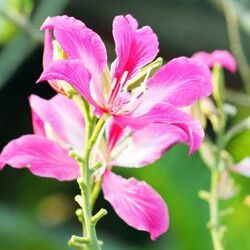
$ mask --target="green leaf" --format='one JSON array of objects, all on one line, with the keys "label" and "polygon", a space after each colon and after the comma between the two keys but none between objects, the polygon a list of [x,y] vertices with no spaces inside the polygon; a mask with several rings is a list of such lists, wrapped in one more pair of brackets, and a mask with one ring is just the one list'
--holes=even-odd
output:
[{"label": "green leaf", "polygon": [[248,156],[250,156],[250,130],[248,130],[243,132],[242,132],[237,135],[231,140],[227,146],[227,150],[233,157],[235,161],[236,162],[237,162]]},{"label": "green leaf", "polygon": [[0,45],[3,45],[10,41],[17,33],[19,29],[18,28],[15,24],[3,16],[1,16],[1,10],[8,11],[8,12],[21,14],[24,17],[28,18],[32,10],[34,0],[1,0],[0,5],[0,31],[1,29],[0,36]]},{"label": "green leaf", "polygon": [[[4,85],[19,67],[23,62],[36,48],[39,44],[33,41],[26,35],[26,34],[22,33],[14,39],[5,47],[4,47],[0,53],[0,76],[1,74],[0,83],[0,90]],[[57,14],[61,12],[65,7],[69,0],[44,0],[40,1],[40,5],[37,6],[37,10],[30,22],[33,27],[37,28],[37,32],[39,32],[39,28],[40,26],[47,16],[52,16]]]}]

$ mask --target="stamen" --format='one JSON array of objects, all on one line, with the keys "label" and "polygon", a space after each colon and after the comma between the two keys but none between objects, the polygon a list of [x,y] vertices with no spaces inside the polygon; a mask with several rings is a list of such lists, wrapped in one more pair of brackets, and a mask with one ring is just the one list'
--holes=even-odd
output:
[{"label": "stamen", "polygon": [[138,107],[139,106],[141,102],[137,100],[146,92],[147,88],[147,81],[150,76],[150,75],[152,68],[149,68],[142,83],[141,83],[140,87],[138,87],[132,91],[132,97],[130,101],[121,109],[119,111],[117,114],[120,114],[129,111],[131,111],[132,107],[134,109]]},{"label": "stamen", "polygon": [[117,96],[121,91],[128,74],[128,71],[125,71],[122,76],[119,82],[118,83],[116,78],[114,78],[114,80],[111,85],[111,89],[108,101],[108,103],[113,103]]},{"label": "stamen", "polygon": [[128,75],[128,71],[125,71],[122,76],[120,80],[120,82],[121,86],[123,86],[126,80]]},{"label": "stamen", "polygon": [[117,82],[117,78],[115,77],[112,82],[111,85],[111,89],[112,91],[115,87]]}]

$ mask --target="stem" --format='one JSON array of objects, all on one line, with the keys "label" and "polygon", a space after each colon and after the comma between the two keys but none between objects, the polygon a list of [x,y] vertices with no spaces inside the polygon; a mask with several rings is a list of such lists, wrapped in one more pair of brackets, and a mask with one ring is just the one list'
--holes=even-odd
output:
[{"label": "stem", "polygon": [[218,208],[218,200],[217,185],[219,180],[219,176],[217,171],[213,171],[211,177],[211,181],[210,198],[209,202],[210,216],[210,223],[209,221],[210,232],[213,244],[215,250],[222,250],[223,248],[220,235],[219,217]]},{"label": "stem", "polygon": [[219,216],[218,187],[220,173],[217,165],[215,168],[211,170],[211,178],[210,195],[208,201],[209,205],[210,219],[209,224],[209,228],[214,248],[214,250],[223,250],[222,241],[221,243],[220,228]]},{"label": "stem", "polygon": [[250,68],[249,66],[243,50],[241,41],[237,14],[236,9],[232,1],[230,0],[221,0],[222,6],[224,13],[227,25],[227,28],[230,45],[232,51],[236,59],[238,64],[239,72],[243,81],[244,87],[247,94],[250,94]]},{"label": "stem", "polygon": [[[90,160],[91,152],[105,123],[105,117],[101,117],[95,126],[95,118],[92,116],[89,104],[78,95],[73,95],[73,99],[76,103],[82,112],[85,119],[85,144],[82,158],[71,152],[71,156],[77,160],[80,167],[80,178],[77,179],[81,192],[81,196],[76,196],[76,200],[82,208],[78,209],[76,213],[80,222],[82,223],[83,232],[82,237],[72,236],[69,242],[69,245],[84,250],[101,250],[101,245],[97,237],[95,228],[98,220],[102,218],[108,212],[104,209],[101,209],[96,215],[92,215],[93,200],[91,196],[92,184],[91,179]],[[96,194],[95,201],[96,199],[98,194]]]},{"label": "stem", "polygon": [[89,141],[91,133],[93,129],[94,122],[92,117],[90,113],[90,109],[89,105],[86,100],[84,100],[81,96],[77,95],[73,95],[73,97],[72,98],[79,108],[83,115],[85,119],[85,149]]},{"label": "stem", "polygon": [[98,196],[99,196],[101,188],[102,180],[103,179],[99,179],[95,184],[95,185],[91,193],[91,209],[93,210],[95,202],[96,202]]},{"label": "stem", "polygon": [[43,38],[39,31],[33,27],[26,17],[22,16],[20,13],[16,12],[12,12],[1,9],[0,11],[0,15],[7,19],[13,23],[18,27],[24,31],[35,43],[39,43],[42,44],[43,42]]},{"label": "stem", "polygon": [[95,229],[95,223],[92,222],[92,215],[90,197],[91,199],[91,188],[90,184],[91,178],[91,174],[89,166],[89,162],[91,151],[105,122],[105,120],[101,118],[98,122],[93,132],[92,136],[88,140],[90,133],[89,129],[91,128],[91,120],[86,121],[86,135],[88,143],[86,144],[83,157],[84,161],[84,164],[81,164],[81,177],[79,182],[81,190],[82,202],[83,202],[82,207],[84,219],[84,223],[83,228],[85,228],[84,232],[83,233],[83,237],[85,237],[89,239],[89,243],[85,246],[89,247],[84,249],[93,250],[101,250],[100,245],[98,241]]},{"label": "stem", "polygon": [[[209,209],[210,217],[208,226],[210,231],[211,236],[214,249],[215,250],[223,250],[222,237],[221,235],[222,227],[220,224],[219,207],[218,187],[219,183],[221,170],[220,168],[221,156],[221,152],[223,149],[223,139],[225,127],[225,119],[222,119],[222,125],[218,133],[217,138],[217,150],[215,158],[215,162],[214,167],[210,168],[211,172],[210,191],[208,202],[209,204]],[[224,116],[223,112],[222,114],[222,118]]]},{"label": "stem", "polygon": [[234,137],[238,134],[247,130],[250,130],[250,117],[247,118],[239,123],[235,125],[229,130],[228,130],[223,139],[223,142],[225,146],[231,141],[233,137]]},{"label": "stem", "polygon": [[230,89],[226,89],[225,92],[226,92],[225,95],[226,101],[233,104],[238,105],[245,107],[250,107],[250,95],[248,95],[238,91]]}]

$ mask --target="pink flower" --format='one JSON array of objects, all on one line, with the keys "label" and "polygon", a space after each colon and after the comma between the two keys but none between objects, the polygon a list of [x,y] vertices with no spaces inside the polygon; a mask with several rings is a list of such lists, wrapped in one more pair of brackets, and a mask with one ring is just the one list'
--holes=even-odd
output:
[{"label": "pink flower", "polygon": [[208,53],[203,51],[197,52],[194,54],[193,54],[192,58],[197,59],[201,61],[207,65],[207,66],[212,68],[213,67],[217,64],[218,64],[227,69],[231,72],[233,73],[236,72],[237,66],[236,62],[232,54],[229,52],[225,50],[215,50],[214,52]]},{"label": "pink flower", "polygon": [[[162,67],[151,77],[155,63],[149,64],[156,56],[158,52],[158,38],[148,25],[138,29],[137,20],[130,15],[125,16],[116,16],[113,23],[113,35],[115,43],[116,58],[109,69],[107,63],[107,55],[105,47],[100,37],[83,23],[71,17],[59,16],[48,18],[40,28],[45,31],[44,70],[38,81],[48,80],[56,88],[63,88],[70,85],[94,107],[96,114],[107,113],[113,117],[115,122],[123,127],[129,126],[135,129],[143,127],[153,123],[158,123],[175,126],[183,131],[187,138],[186,142],[190,145],[190,153],[194,152],[201,144],[204,134],[199,122],[195,120],[179,109],[193,104],[198,99],[210,95],[212,88],[210,70],[198,60],[182,57],[174,59]],[[54,50],[51,31],[64,54],[60,59],[54,60],[53,54]]]},{"label": "pink flower", "polygon": [[106,131],[106,136],[107,140],[106,147],[103,154],[106,161],[105,165],[109,166],[132,167],[142,167],[150,164],[154,162],[160,158],[167,150],[177,143],[181,142],[186,143],[188,139],[186,133],[181,129],[177,127],[172,125],[158,124],[150,124],[146,126],[139,130],[133,130],[129,128],[124,129],[119,126],[113,121],[111,120],[108,125]]},{"label": "pink flower", "polygon": [[146,183],[137,180],[133,178],[127,180],[111,172],[110,169],[112,166],[141,167],[152,163],[161,157],[165,151],[175,144],[181,141],[186,142],[187,137],[183,130],[175,126],[162,124],[151,124],[139,130],[123,129],[115,123],[111,121],[107,126],[106,135],[107,140],[106,149],[103,149],[103,155],[102,159],[105,158],[106,162],[102,171],[105,171],[103,178],[103,183],[102,187],[105,199],[109,201],[118,215],[129,225],[139,230],[148,231],[153,240],[163,233],[166,232],[169,226],[169,220],[168,209],[161,197]]},{"label": "pink flower", "polygon": [[[153,240],[166,231],[169,225],[168,209],[164,201],[156,191],[145,182],[131,178],[127,180],[113,173],[109,170],[113,165],[133,167],[140,167],[153,162],[158,159],[171,146],[181,140],[185,142],[186,137],[182,130],[170,125],[167,127],[161,124],[151,125],[135,132],[128,128],[124,130],[114,123],[110,121],[106,131],[107,142],[101,152],[102,156],[100,159],[105,159],[103,163],[103,172],[105,172],[102,186],[105,198],[111,203],[119,217],[120,217],[129,225],[137,229],[149,232]],[[22,168],[26,167],[34,174],[43,177],[54,178],[58,180],[73,180],[79,177],[79,167],[75,161],[69,155],[69,151],[73,149],[76,153],[80,154],[84,146],[84,121],[80,112],[74,102],[59,94],[49,100],[45,100],[37,96],[31,96],[29,100],[31,105],[34,134],[23,136],[8,143],[3,150],[0,157],[0,166],[2,169],[6,163],[16,168]],[[138,154],[130,154],[135,150]],[[92,158],[96,154],[94,150]]]},{"label": "pink flower", "polygon": [[154,240],[159,236],[167,231],[169,224],[168,210],[166,204],[157,192],[145,182],[136,180],[135,178],[125,179],[120,176],[115,174],[108,170],[106,170],[104,177],[102,187],[105,199],[110,202],[118,216],[122,219],[129,225],[139,230],[148,231],[150,234],[152,240]]},{"label": "pink flower", "polygon": [[170,125],[168,128],[162,124],[151,125],[144,127],[141,131],[128,128],[124,129],[120,127],[112,120],[109,120],[106,130],[106,144],[100,143],[100,146],[95,148],[96,152],[99,148],[99,155],[95,158],[94,162],[102,162],[102,167],[94,173],[97,179],[103,175],[102,189],[104,194],[104,198],[111,204],[118,216],[122,219],[129,225],[137,229],[149,232],[152,240],[154,240],[169,229],[169,218],[168,209],[164,201],[156,191],[145,182],[136,180],[135,178],[125,179],[118,175],[111,172],[112,166],[129,167],[142,167],[151,163],[160,158],[165,151],[178,142],[187,140],[182,130]]},{"label": "pink flower", "polygon": [[8,164],[15,168],[22,168],[26,167],[34,174],[43,177],[55,178],[55,179],[63,181],[76,179],[79,175],[79,167],[74,159],[69,156],[69,150],[73,149],[78,152],[82,149],[84,140],[84,121],[80,112],[76,105],[71,101],[61,95],[57,95],[48,101],[34,95],[32,95],[29,100],[32,110],[32,115],[34,134],[30,135],[25,135],[8,143],[3,150],[0,157],[1,168],[3,168],[5,164]]}]

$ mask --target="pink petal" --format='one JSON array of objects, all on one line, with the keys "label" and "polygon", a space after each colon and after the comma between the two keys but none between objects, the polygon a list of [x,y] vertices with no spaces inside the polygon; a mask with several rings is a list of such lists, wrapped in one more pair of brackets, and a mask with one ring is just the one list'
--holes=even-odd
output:
[{"label": "pink petal", "polygon": [[44,44],[43,61],[43,68],[49,67],[48,66],[53,60],[53,47],[52,40],[53,42],[52,36],[49,30],[46,30],[45,33],[44,40]]},{"label": "pink petal", "polygon": [[124,130],[122,127],[121,127],[111,118],[110,122],[107,124],[106,131],[107,143],[108,151],[111,151],[117,143],[123,134]]},{"label": "pink petal", "polygon": [[2,170],[4,168],[5,164],[1,159],[0,157],[0,170]]},{"label": "pink petal", "polygon": [[135,18],[130,15],[125,16],[115,16],[113,23],[113,36],[115,41],[117,58],[112,65],[112,69],[113,77],[117,77],[117,83],[119,81],[125,71],[128,71],[128,78],[132,77],[139,69],[152,61],[156,56],[159,50],[158,47],[159,45],[158,40],[156,35],[149,26],[145,26],[138,30],[138,24]]},{"label": "pink petal", "polygon": [[96,104],[91,95],[90,90],[90,75],[89,73],[81,62],[82,61],[76,60],[56,60],[51,63],[42,73],[40,77],[37,82],[47,81],[52,80],[62,80],[67,82],[72,85],[72,87],[76,89],[87,101],[95,106],[96,106]]},{"label": "pink petal", "polygon": [[0,157],[0,163],[8,164],[15,168],[22,168],[26,167],[35,175],[52,178],[62,181],[76,179],[79,175],[79,168],[75,160],[68,156],[68,151],[59,146],[58,144],[50,140],[45,137],[38,135],[26,135],[19,138],[8,143],[3,150]]},{"label": "pink petal", "polygon": [[83,63],[86,68],[92,73],[101,73],[107,65],[107,55],[106,51],[105,46],[98,34],[97,34],[90,29],[86,27],[84,23],[72,17],[65,16],[58,16],[47,18],[41,28],[43,30],[49,29],[50,30],[54,29],[54,34],[56,39],[66,53],[69,59],[80,59]]},{"label": "pink petal", "polygon": [[[53,61],[53,38],[51,33],[49,30],[45,30],[44,43],[43,61],[43,69],[47,68]],[[61,93],[66,94],[64,89],[61,87],[60,82],[59,82],[55,80],[54,81],[50,80],[52,81],[48,81],[51,87],[57,91],[59,93]]]},{"label": "pink petal", "polygon": [[236,72],[237,68],[237,65],[235,60],[233,56],[229,51],[223,50],[216,50],[211,53],[209,53],[202,51],[196,53],[191,57],[201,61],[207,65],[209,67],[213,67],[217,64],[219,64],[223,67],[227,69],[231,72],[233,73]]},{"label": "pink petal", "polygon": [[[152,163],[159,159],[165,152],[168,149],[178,142],[187,142],[187,137],[183,130],[175,126],[163,124],[151,124],[143,128],[133,131],[130,140],[127,140],[127,146],[123,149],[121,153],[117,155],[115,159],[113,159],[112,165],[118,166],[135,167],[139,167],[147,165]],[[119,148],[119,144],[117,144],[117,148]],[[114,151],[117,149],[114,147]]]},{"label": "pink petal", "polygon": [[173,105],[178,107],[182,107],[190,105],[194,103],[198,99],[211,94],[212,90],[211,74],[209,69],[197,60],[191,59],[184,57],[180,57],[170,61],[159,70],[156,73],[147,83],[148,89],[145,94],[142,105],[144,109],[150,109],[156,104],[161,102],[165,102]]},{"label": "pink petal", "polygon": [[[35,134],[39,134],[45,136],[46,136],[46,130],[45,132],[44,122],[36,113],[32,111],[32,122],[33,130]],[[29,99],[31,102],[32,97]]]},{"label": "pink petal", "polygon": [[187,142],[190,147],[190,154],[194,152],[198,149],[202,142],[204,136],[204,132],[201,125],[199,121],[194,120],[187,114],[177,109],[174,106],[164,103],[156,106],[148,112],[144,114],[135,114],[115,116],[115,121],[122,126],[127,126],[131,127],[135,129],[139,129],[146,126],[150,124],[163,124],[175,126],[179,128],[184,131],[187,137]]},{"label": "pink petal", "polygon": [[[71,100],[62,95],[58,94],[49,100],[46,100],[37,96],[33,95],[29,99],[32,110],[33,117],[35,116],[39,118],[40,126],[42,122],[44,128],[45,123],[49,124],[57,136],[59,140],[58,142],[64,142],[69,148],[73,148],[79,152],[83,149],[85,130],[85,123],[82,115],[76,104]],[[38,126],[36,121],[34,131],[38,131]]]},{"label": "pink petal", "polygon": [[230,170],[238,174],[248,177],[250,177],[250,157],[248,157],[244,159],[235,165],[230,168]]},{"label": "pink petal", "polygon": [[105,199],[110,202],[110,203],[119,217],[132,227],[138,230],[146,231],[150,233],[151,239],[154,240],[161,235],[166,232],[169,226],[169,220],[168,209],[165,203],[158,193],[151,187],[145,182],[136,180],[135,178],[125,179],[107,170],[104,176],[102,187]]}]

